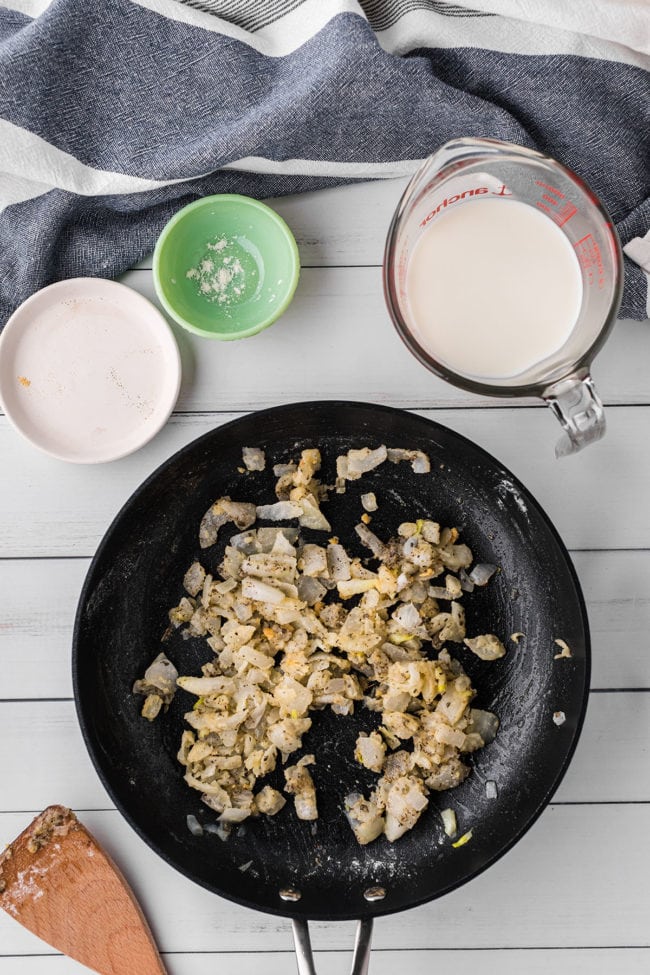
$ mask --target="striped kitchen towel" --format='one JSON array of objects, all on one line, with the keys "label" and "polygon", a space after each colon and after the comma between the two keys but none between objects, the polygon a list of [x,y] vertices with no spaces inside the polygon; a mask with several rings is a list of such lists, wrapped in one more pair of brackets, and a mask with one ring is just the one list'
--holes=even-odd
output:
[{"label": "striped kitchen towel", "polygon": [[0,0],[0,326],[23,299],[48,282],[76,275],[117,276],[149,252],[166,220],[181,206],[208,192],[235,192],[264,197],[315,189],[338,182],[405,175],[444,141],[462,135],[496,137],[537,148],[559,159],[585,179],[608,207],[627,252],[623,316],[645,318],[650,264],[648,8],[644,0],[474,0],[452,4],[438,0],[197,0]]}]

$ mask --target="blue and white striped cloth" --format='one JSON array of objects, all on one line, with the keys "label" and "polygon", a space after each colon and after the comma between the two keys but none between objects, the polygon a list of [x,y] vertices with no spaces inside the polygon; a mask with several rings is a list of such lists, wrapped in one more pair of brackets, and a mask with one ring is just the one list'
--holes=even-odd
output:
[{"label": "blue and white striped cloth", "polygon": [[610,210],[627,252],[623,316],[645,318],[650,264],[649,39],[649,16],[645,0],[597,0],[576,4],[558,0],[457,0],[235,0],[0,0],[0,327],[19,302],[48,282],[76,275],[117,276],[150,251],[163,225],[178,208],[203,194],[238,191],[258,198],[309,190],[344,181],[405,175],[447,139],[462,135],[499,137],[546,151],[582,175]]}]

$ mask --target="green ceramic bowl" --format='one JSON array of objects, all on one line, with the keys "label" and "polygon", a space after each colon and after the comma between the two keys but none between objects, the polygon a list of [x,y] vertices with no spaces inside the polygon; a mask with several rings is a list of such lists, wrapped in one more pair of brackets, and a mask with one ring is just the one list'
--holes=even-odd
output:
[{"label": "green ceramic bowl", "polygon": [[245,196],[224,194],[205,197],[183,208],[165,226],[156,245],[153,258],[154,287],[165,311],[183,327],[203,337],[230,340],[251,336],[272,324],[289,306],[297,285],[300,268],[298,249],[293,235],[281,217],[266,205]]}]

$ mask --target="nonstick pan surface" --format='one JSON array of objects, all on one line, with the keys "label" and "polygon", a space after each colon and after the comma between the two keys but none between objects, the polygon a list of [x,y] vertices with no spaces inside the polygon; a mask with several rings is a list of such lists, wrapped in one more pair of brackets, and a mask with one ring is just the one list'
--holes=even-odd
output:
[{"label": "nonstick pan surface", "polygon": [[[211,891],[256,909],[302,919],[348,919],[394,912],[433,899],[471,879],[505,853],[541,813],[561,780],[576,745],[585,712],[589,674],[589,638],[584,603],[571,561],[553,526],[532,496],[499,462],[466,439],[432,421],[399,410],[361,403],[323,402],[285,406],[250,415],[215,429],[172,456],[131,497],[110,527],[89,570],[79,604],[74,637],[73,672],[78,715],[90,755],[115,804],[143,839],[176,869]],[[178,631],[161,646],[169,608],[179,603],[185,570],[197,556],[209,571],[217,570],[230,531],[223,528],[216,547],[201,552],[197,536],[200,518],[220,495],[260,503],[274,500],[272,465],[298,456],[301,448],[319,446],[323,456],[323,481],[333,483],[336,456],[351,447],[381,445],[423,449],[431,458],[432,473],[416,476],[408,464],[383,464],[324,505],[329,522],[351,553],[366,556],[353,531],[361,513],[359,494],[374,490],[379,504],[370,528],[384,540],[395,533],[399,522],[425,517],[459,528],[476,561],[496,563],[501,569],[488,586],[464,597],[468,635],[497,632],[509,648],[504,659],[484,663],[463,646],[451,646],[478,690],[475,706],[495,711],[502,722],[496,741],[470,757],[473,773],[454,791],[431,794],[429,807],[415,828],[392,846],[383,838],[365,847],[358,846],[342,812],[345,795],[352,791],[369,792],[376,777],[353,761],[354,742],[359,732],[376,726],[378,716],[361,707],[350,718],[319,711],[297,757],[313,751],[320,817],[315,824],[298,821],[291,802],[276,817],[248,820],[224,842],[213,834],[191,835],[185,821],[190,812],[204,823],[217,818],[185,784],[176,756],[186,713],[195,699],[179,689],[168,713],[149,723],[140,717],[142,699],[132,696],[131,686],[163,647],[181,673],[195,673],[211,654],[203,639],[183,640]],[[439,811],[450,806],[456,810],[461,833],[473,829],[472,841],[455,850],[443,832]],[[240,475],[242,446],[260,446],[267,452],[267,470]],[[573,657],[554,660],[556,637],[567,641]],[[297,903],[284,903],[278,891],[289,886],[302,892]],[[385,888],[385,899],[369,904],[363,892],[377,886]],[[486,798],[487,781],[497,782],[498,798]],[[559,728],[552,720],[554,712],[564,711],[567,720]],[[281,788],[282,773],[279,767],[268,781]],[[517,646],[507,638],[516,630],[526,635]],[[305,532],[306,539],[323,542],[323,533]]]}]

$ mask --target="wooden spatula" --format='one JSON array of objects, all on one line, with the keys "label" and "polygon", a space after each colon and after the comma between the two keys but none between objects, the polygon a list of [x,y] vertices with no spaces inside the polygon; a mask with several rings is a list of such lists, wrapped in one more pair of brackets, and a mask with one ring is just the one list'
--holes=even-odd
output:
[{"label": "wooden spatula", "polygon": [[103,975],[166,975],[147,923],[131,890],[116,866],[70,810],[61,806],[49,806],[0,856],[0,906],[23,925],[56,949]]}]

